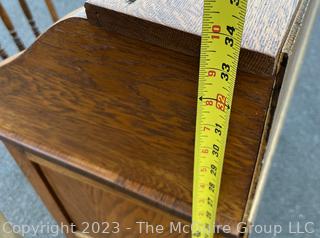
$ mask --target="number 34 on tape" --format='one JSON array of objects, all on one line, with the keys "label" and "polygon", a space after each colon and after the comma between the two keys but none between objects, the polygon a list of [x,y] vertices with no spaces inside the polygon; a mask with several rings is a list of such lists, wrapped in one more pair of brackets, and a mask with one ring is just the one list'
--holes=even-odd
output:
[{"label": "number 34 on tape", "polygon": [[246,12],[247,0],[204,0],[204,8],[200,64],[198,94],[196,132],[195,143],[194,166],[193,201],[192,212],[192,238],[212,238],[215,232],[216,215],[223,164],[225,150],[233,95],[239,58],[243,30]]}]

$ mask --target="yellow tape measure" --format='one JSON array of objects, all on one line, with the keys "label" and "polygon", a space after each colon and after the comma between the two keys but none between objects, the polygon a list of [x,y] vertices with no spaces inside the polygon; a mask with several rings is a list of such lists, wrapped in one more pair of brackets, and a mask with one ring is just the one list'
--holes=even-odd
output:
[{"label": "yellow tape measure", "polygon": [[192,237],[213,238],[214,231],[220,183],[223,165],[231,107],[241,44],[242,35],[246,12],[247,0],[204,0],[203,30],[202,35],[198,96],[195,150],[193,200],[192,223],[193,226]]}]

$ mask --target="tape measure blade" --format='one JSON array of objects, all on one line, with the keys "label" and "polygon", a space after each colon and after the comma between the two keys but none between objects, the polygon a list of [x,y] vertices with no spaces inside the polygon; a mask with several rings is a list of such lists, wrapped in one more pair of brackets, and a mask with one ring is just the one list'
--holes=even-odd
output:
[{"label": "tape measure blade", "polygon": [[216,216],[225,149],[226,145],[230,114],[237,70],[243,29],[246,11],[247,0],[204,0],[204,10],[200,62],[198,94],[197,111],[197,115],[194,162],[194,173],[192,219],[192,237],[196,237],[211,238],[214,233]]}]

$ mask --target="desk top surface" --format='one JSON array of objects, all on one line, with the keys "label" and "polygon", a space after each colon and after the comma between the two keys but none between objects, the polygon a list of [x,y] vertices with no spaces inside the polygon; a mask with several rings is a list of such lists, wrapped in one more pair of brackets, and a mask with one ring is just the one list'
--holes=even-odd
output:
[{"label": "desk top surface", "polygon": [[[182,218],[190,220],[191,214],[195,120],[198,71],[198,58],[152,45],[113,33],[91,25],[84,19],[75,18],[60,22],[43,35],[32,47],[12,61],[0,68],[0,137],[10,142],[16,143],[48,160],[100,181]],[[263,78],[240,72],[234,99],[219,204],[217,223],[233,225],[233,234],[237,234],[236,225],[243,219],[259,147],[274,80],[273,78]]]}]

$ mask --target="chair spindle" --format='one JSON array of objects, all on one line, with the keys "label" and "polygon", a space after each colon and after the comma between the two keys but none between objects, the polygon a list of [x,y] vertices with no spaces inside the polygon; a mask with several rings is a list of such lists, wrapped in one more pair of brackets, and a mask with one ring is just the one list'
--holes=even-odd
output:
[{"label": "chair spindle", "polygon": [[[0,3],[0,16],[4,24],[11,35],[11,36],[17,47],[21,52],[25,49],[25,45],[24,44],[18,35],[10,18],[8,14],[3,6],[1,2]],[[35,36],[37,37],[41,34],[37,26],[26,0],[19,0],[19,3],[28,21]],[[59,19],[55,8],[54,5],[51,0],[45,0],[46,5],[48,9],[52,19],[55,23]],[[8,58],[8,55],[5,50],[0,46],[0,58],[4,59]]]},{"label": "chair spindle", "polygon": [[9,17],[9,16],[0,1],[0,15],[6,27],[10,33],[16,45],[20,51],[23,51],[25,48],[24,44],[23,44],[14,28],[14,27]]},{"label": "chair spindle", "polygon": [[59,18],[58,17],[57,13],[53,4],[51,0],[45,0],[47,7],[51,15],[51,17],[53,21],[54,22],[58,21]]},{"label": "chair spindle", "polygon": [[35,36],[37,37],[41,34],[40,33],[37,26],[36,27],[36,23],[28,6],[28,5],[25,0],[19,0],[19,3],[26,17],[27,18],[30,25]]},{"label": "chair spindle", "polygon": [[0,45],[0,56],[3,60],[4,59],[8,58],[8,54],[6,52],[3,48],[2,49]]}]

